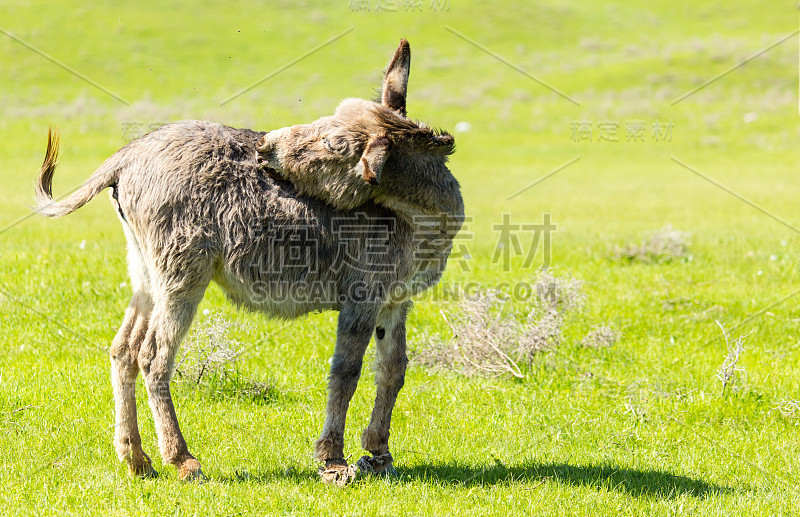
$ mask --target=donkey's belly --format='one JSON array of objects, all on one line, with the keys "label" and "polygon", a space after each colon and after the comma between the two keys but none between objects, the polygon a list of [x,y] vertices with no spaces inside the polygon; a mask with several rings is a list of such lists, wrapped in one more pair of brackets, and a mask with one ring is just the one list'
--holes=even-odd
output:
[{"label": "donkey's belly", "polygon": [[250,310],[263,312],[272,316],[289,319],[298,317],[308,313],[326,310],[340,310],[341,304],[337,285],[333,280],[293,281],[278,278],[253,281],[245,281],[232,275],[218,276],[214,279],[232,303]]}]

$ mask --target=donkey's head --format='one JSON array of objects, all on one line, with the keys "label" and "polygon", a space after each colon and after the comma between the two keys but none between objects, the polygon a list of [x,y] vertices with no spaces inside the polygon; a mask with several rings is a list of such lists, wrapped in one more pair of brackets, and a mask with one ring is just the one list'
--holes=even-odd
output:
[{"label": "donkey's head", "polygon": [[357,99],[347,99],[340,104],[333,115],[321,118],[310,124],[293,126],[272,131],[266,134],[258,144],[259,162],[279,176],[291,181],[301,194],[318,198],[337,208],[350,210],[370,199],[401,211],[416,213],[458,212],[463,209],[458,184],[446,166],[447,158],[454,150],[454,138],[450,135],[406,118],[406,99],[410,62],[410,48],[407,40],[402,40],[385,73],[380,103]]}]

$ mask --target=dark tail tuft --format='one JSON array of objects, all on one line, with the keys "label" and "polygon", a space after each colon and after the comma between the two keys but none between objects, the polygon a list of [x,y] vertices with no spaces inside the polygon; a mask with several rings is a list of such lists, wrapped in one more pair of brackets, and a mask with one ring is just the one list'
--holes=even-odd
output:
[{"label": "dark tail tuft", "polygon": [[58,164],[60,138],[58,130],[51,127],[48,130],[48,143],[45,156],[35,188],[35,193],[37,205],[37,212],[48,217],[61,217],[71,213],[85,204],[104,189],[115,184],[117,179],[117,172],[106,163],[102,166],[80,187],[71,195],[63,201],[54,201],[52,194],[52,182],[55,170]]}]

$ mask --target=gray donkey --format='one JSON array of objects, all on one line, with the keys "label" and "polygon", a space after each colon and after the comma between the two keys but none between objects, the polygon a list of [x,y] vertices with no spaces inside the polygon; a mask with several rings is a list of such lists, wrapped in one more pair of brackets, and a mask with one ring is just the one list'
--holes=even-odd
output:
[{"label": "gray donkey", "polygon": [[109,348],[116,414],[115,449],[136,476],[157,475],[142,447],[136,416],[135,379],[142,372],[164,462],[177,466],[180,480],[203,479],[200,462],[190,453],[179,426],[169,385],[179,344],[186,333],[209,283],[215,280],[234,304],[282,318],[294,318],[311,311],[339,310],[337,337],[330,370],[325,424],[315,447],[315,458],[326,463],[320,472],[324,481],[342,485],[352,480],[357,469],[345,461],[343,440],[346,414],[361,372],[363,355],[374,331],[376,341],[376,400],[369,424],[362,434],[362,447],[372,454],[356,462],[361,471],[393,473],[388,443],[392,412],[407,366],[405,322],[411,296],[435,284],[441,276],[455,236],[464,220],[459,184],[445,165],[455,145],[452,136],[406,119],[406,97],[411,48],[403,39],[384,75],[381,103],[352,99],[343,102],[332,117],[267,133],[197,121],[171,123],[126,145],[109,158],[76,192],[62,201],[53,201],[51,188],[58,152],[58,133],[49,133],[48,146],[36,187],[39,213],[58,218],[78,209],[107,187],[127,238],[129,270],[133,295],[120,329]]}]

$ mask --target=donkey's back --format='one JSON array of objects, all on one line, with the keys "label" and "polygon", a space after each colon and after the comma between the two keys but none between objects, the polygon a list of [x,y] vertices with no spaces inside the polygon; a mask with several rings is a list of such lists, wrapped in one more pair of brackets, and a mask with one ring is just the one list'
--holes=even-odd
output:
[{"label": "donkey's back", "polygon": [[109,159],[119,172],[113,198],[128,238],[129,249],[136,251],[130,272],[144,283],[160,280],[172,289],[201,290],[212,278],[235,304],[287,319],[313,311],[341,308],[342,300],[359,292],[362,296],[385,297],[386,292],[369,291],[370,286],[386,286],[410,280],[411,231],[407,224],[387,209],[368,201],[354,210],[337,210],[316,199],[298,195],[291,184],[266,170],[257,162],[256,143],[264,133],[200,121],[183,121],[162,127],[130,143]]}]

